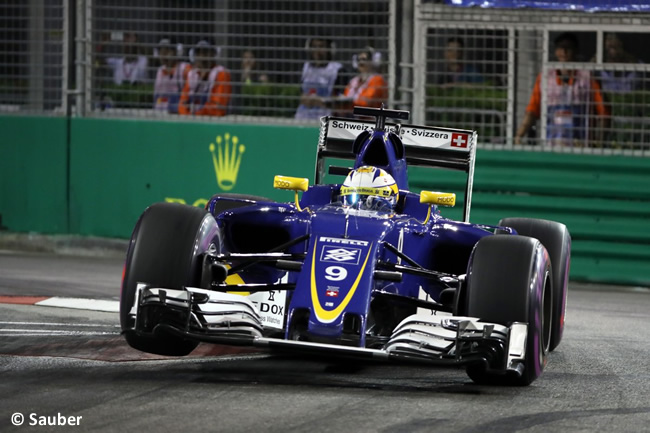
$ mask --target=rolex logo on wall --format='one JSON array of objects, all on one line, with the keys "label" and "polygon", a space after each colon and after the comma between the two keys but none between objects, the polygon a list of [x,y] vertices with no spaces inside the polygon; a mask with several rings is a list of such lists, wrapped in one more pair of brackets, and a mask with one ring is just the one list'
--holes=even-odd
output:
[{"label": "rolex logo on wall", "polygon": [[223,135],[216,136],[216,143],[210,143],[209,148],[212,155],[213,162],[218,186],[225,191],[231,190],[235,185],[242,157],[245,150],[245,146],[240,144],[237,136],[231,136],[228,132]]}]

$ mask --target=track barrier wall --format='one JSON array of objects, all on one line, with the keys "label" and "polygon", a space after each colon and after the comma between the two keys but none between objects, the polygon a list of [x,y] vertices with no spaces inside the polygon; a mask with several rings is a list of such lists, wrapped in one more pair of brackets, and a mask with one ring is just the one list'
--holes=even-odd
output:
[{"label": "track barrier wall", "polygon": [[[150,204],[161,201],[173,201],[202,206],[213,195],[219,193],[237,193],[258,195],[281,201],[293,201],[292,193],[272,189],[273,176],[277,174],[313,178],[318,128],[310,127],[78,118],[0,116],[0,129],[3,133],[0,149],[0,230],[54,234],[66,233],[107,237],[128,238],[139,215]],[[471,218],[473,223],[496,224],[503,217],[533,217],[559,221],[567,225],[572,235],[571,280],[650,286],[650,174],[650,158],[527,151],[478,150]],[[448,171],[410,169],[411,190],[463,191],[463,177]],[[456,208],[442,211],[445,216],[460,220],[463,196],[459,196]]]},{"label": "track barrier wall", "polygon": [[0,116],[0,189],[0,228],[20,232],[30,231],[48,233],[60,233],[68,231],[67,218],[68,163],[67,158],[67,126],[65,118],[55,117],[44,117],[40,118],[26,117]]}]

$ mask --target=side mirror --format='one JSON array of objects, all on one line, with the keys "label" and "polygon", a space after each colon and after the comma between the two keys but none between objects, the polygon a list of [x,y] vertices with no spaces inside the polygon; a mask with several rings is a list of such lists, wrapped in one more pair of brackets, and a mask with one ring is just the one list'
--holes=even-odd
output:
[{"label": "side mirror", "polygon": [[274,188],[279,189],[298,191],[307,191],[309,184],[309,180],[306,178],[301,178],[276,175],[274,178]]},{"label": "side mirror", "polygon": [[302,211],[299,204],[298,191],[307,191],[309,186],[309,180],[306,178],[301,178],[276,175],[274,178],[274,188],[278,189],[289,190],[293,190],[295,193],[295,204],[298,210]]},{"label": "side mirror", "polygon": [[430,204],[429,205],[427,216],[423,224],[427,224],[430,218],[431,214],[431,209],[433,205],[444,206],[449,207],[453,207],[455,204],[456,195],[453,193],[439,192],[425,191],[421,191],[420,196],[420,203]]},{"label": "side mirror", "polygon": [[420,196],[420,203],[424,203],[432,205],[437,205],[442,206],[451,207],[455,206],[455,202],[456,196],[454,193],[438,192],[426,191],[421,191]]}]

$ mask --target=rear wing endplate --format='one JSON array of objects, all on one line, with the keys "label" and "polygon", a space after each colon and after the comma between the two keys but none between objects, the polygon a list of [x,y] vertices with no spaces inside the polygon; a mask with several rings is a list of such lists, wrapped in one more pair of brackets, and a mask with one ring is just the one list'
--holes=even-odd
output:
[{"label": "rear wing endplate", "polygon": [[[405,147],[405,158],[408,166],[422,166],[443,168],[464,171],[467,175],[463,220],[468,223],[471,205],[476,147],[478,135],[476,131],[450,128],[421,126],[386,122],[385,129],[396,133],[401,139]],[[362,131],[375,129],[375,120],[350,119],[327,116],[321,119],[320,133],[317,156],[315,182],[320,184],[325,174],[324,159],[329,157],[342,159],[355,160],[356,155],[352,152],[354,140]]]}]

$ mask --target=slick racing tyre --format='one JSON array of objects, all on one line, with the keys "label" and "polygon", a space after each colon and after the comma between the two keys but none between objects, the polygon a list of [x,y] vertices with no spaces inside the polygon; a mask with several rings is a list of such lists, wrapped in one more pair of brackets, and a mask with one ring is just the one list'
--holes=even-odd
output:
[{"label": "slick racing tyre", "polygon": [[518,234],[535,238],[541,241],[549,253],[553,270],[553,310],[551,340],[549,350],[553,351],[559,344],[562,338],[564,327],[570,262],[571,238],[567,228],[564,224],[546,220],[522,218],[504,218],[499,222],[499,226],[514,228]]},{"label": "slick racing tyre", "polygon": [[[523,236],[489,236],[481,239],[477,244],[470,260],[466,290],[466,315],[472,317],[476,317],[485,322],[495,323],[508,326],[515,322],[527,323],[527,337],[523,373],[519,375],[513,371],[503,372],[489,370],[487,363],[470,364],[467,369],[467,373],[474,382],[481,384],[526,386],[533,382],[542,372],[546,364],[550,341],[552,318],[552,300],[551,264],[546,250],[539,240]],[[499,359],[495,364],[502,367],[504,360]]]},{"label": "slick racing tyre", "polygon": [[185,286],[200,286],[201,255],[213,245],[219,248],[219,231],[214,217],[202,208],[173,203],[158,203],[147,208],[141,216],[134,229],[126,258],[120,303],[120,322],[128,344],[138,350],[156,354],[181,356],[189,354],[199,343],[166,334],[144,335],[135,333],[133,319],[129,314],[133,305],[138,282],[146,283],[153,287],[181,289]]}]

